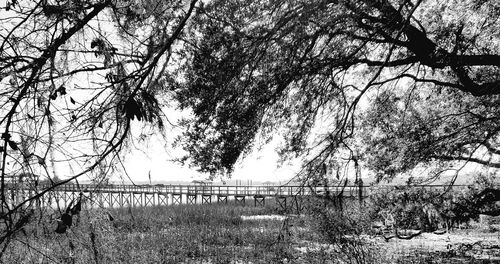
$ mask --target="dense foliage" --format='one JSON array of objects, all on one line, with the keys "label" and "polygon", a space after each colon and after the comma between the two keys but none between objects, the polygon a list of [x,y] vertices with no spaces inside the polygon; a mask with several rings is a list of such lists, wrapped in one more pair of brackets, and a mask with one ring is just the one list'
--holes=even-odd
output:
[{"label": "dense foliage", "polygon": [[410,89],[397,92],[388,90],[382,91],[370,106],[363,118],[361,134],[367,166],[378,174],[379,178],[388,177],[393,177],[399,173],[410,170],[419,165],[435,165],[440,160],[436,167],[440,168],[436,174],[445,172],[447,167],[442,163],[451,161],[462,162],[473,162],[493,168],[499,168],[499,130],[500,96],[489,96],[475,97],[453,89],[444,89],[435,92],[432,88],[422,88],[418,90]]},{"label": "dense foliage", "polygon": [[495,186],[495,180],[491,175],[481,174],[476,177],[473,184],[467,187],[463,186],[446,191],[447,186],[443,186],[442,189],[434,188],[426,188],[426,186],[410,186],[388,187],[385,189],[381,189],[371,196],[367,207],[368,209],[369,218],[386,222],[388,219],[393,222],[394,228],[409,229],[419,229],[427,231],[434,231],[438,229],[451,229],[460,224],[467,224],[472,220],[479,220],[479,214],[496,216],[500,215],[500,207],[496,204],[496,200],[484,191]]},{"label": "dense foliage", "polygon": [[[304,172],[319,173],[322,163],[338,168],[346,160],[362,158],[363,149],[359,143],[360,133],[365,133],[365,139],[372,149],[367,162],[375,170],[392,175],[413,168],[416,164],[434,159],[449,161],[474,161],[487,165],[496,164],[477,157],[475,150],[480,143],[488,154],[498,153],[497,109],[500,59],[498,18],[500,8],[495,1],[357,1],[211,1],[200,8],[187,40],[188,50],[185,78],[177,91],[177,97],[185,108],[194,110],[181,144],[189,153],[192,163],[207,173],[230,172],[237,158],[251,147],[256,137],[267,139],[279,133],[286,138],[281,148],[285,160],[288,156],[302,155],[306,157]],[[370,138],[371,129],[378,132]],[[384,149],[376,153],[384,143]]]}]

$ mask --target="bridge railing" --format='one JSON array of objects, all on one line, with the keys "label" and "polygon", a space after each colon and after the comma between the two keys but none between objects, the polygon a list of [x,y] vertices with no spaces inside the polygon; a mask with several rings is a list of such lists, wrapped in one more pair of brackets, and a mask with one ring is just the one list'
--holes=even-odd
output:
[{"label": "bridge railing", "polygon": [[[337,195],[342,192],[343,196],[349,196],[354,197],[359,195],[359,186],[349,185],[344,187],[340,186],[318,186],[312,187],[308,186],[290,185],[275,186],[271,185],[253,185],[247,186],[237,185],[166,185],[162,184],[152,185],[134,185],[112,184],[104,185],[82,184],[64,184],[53,188],[54,191],[73,192],[116,192],[139,193],[155,193],[193,195],[216,195],[239,196],[251,196],[255,195],[268,196],[287,196],[300,195],[304,196],[313,195],[323,195],[327,193],[331,195]],[[380,185],[376,186],[363,186],[361,190],[363,196],[368,196],[374,192],[396,190],[408,187],[407,186],[389,185]],[[445,191],[450,185],[415,185],[411,188],[423,188],[428,190]],[[452,190],[463,190],[471,187],[467,185],[454,185]],[[23,187],[18,185],[14,186],[7,185],[7,188],[32,190],[27,186]],[[42,190],[51,187],[48,185],[39,185],[37,189]]]}]

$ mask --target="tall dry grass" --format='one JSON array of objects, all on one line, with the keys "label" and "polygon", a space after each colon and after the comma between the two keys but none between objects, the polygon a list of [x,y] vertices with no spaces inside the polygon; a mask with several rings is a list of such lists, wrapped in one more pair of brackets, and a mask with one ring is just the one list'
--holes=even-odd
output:
[{"label": "tall dry grass", "polygon": [[18,236],[14,237],[10,246],[1,258],[4,263],[322,263],[332,257],[327,254],[319,258],[314,250],[304,253],[296,249],[306,241],[316,240],[320,237],[309,230],[311,221],[299,216],[282,219],[264,218],[253,220],[243,220],[241,215],[269,215],[278,213],[276,207],[269,205],[265,207],[242,206],[228,205],[186,205],[142,208],[104,209],[83,210],[74,220],[74,225],[64,234],[55,233],[57,213],[45,215],[27,227]]},{"label": "tall dry grass", "polygon": [[[74,225],[64,234],[58,234],[54,232],[57,225],[55,219],[61,214],[57,212],[47,213],[40,216],[15,237],[1,258],[1,263],[181,263],[407,263],[425,263],[436,260],[446,261],[446,256],[441,253],[431,252],[431,248],[419,248],[415,254],[409,251],[394,252],[383,247],[388,244],[374,243],[374,238],[369,236],[370,220],[361,208],[355,203],[347,203],[343,214],[331,207],[325,207],[321,204],[310,204],[307,213],[302,215],[282,215],[275,217],[281,211],[269,200],[266,207],[238,206],[234,204],[220,205],[186,205],[140,208],[106,209],[84,209],[74,220]],[[241,217],[260,215],[271,217]]]}]

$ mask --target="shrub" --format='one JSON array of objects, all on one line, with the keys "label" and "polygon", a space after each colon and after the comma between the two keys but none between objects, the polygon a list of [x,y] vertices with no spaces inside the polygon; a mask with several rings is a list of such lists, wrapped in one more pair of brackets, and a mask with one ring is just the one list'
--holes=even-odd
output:
[{"label": "shrub", "polygon": [[444,204],[445,197],[438,192],[423,188],[415,188],[407,187],[382,191],[370,197],[369,213],[371,219],[384,220],[384,214],[388,214],[393,216],[395,223],[395,227],[399,228],[431,230],[435,230],[442,221],[439,212],[440,207]]},{"label": "shrub", "polygon": [[371,248],[367,241],[363,240],[361,235],[363,234],[368,222],[366,214],[362,214],[359,206],[344,204],[344,210],[341,210],[337,207],[326,204],[320,201],[318,201],[310,207],[313,221],[313,229],[320,234],[324,241],[331,245],[329,249],[336,260],[341,263],[373,263],[374,259],[375,253]]},{"label": "shrub", "polygon": [[383,220],[383,213],[393,215],[395,222],[395,226],[399,228],[420,229],[427,231],[433,231],[440,227],[445,227],[449,228],[461,223],[467,223],[471,220],[477,220],[479,215],[479,209],[474,201],[474,197],[486,188],[492,186],[492,178],[479,173],[472,185],[467,188],[448,190],[446,193],[444,189],[439,190],[412,186],[398,187],[384,190],[372,195],[370,198],[369,215],[371,219]]}]

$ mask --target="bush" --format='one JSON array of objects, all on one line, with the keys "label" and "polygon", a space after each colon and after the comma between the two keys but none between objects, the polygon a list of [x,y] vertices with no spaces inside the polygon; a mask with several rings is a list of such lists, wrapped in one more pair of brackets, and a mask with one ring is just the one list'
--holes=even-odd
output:
[{"label": "bush", "polygon": [[320,201],[312,205],[311,211],[313,222],[313,229],[323,238],[326,243],[330,244],[331,255],[335,257],[337,262],[344,263],[373,263],[375,250],[373,251],[367,241],[363,240],[361,236],[368,225],[366,214],[362,214],[360,208],[356,205],[351,205],[344,203],[344,210],[339,210],[339,208],[324,203]]},{"label": "bush", "polygon": [[425,231],[433,231],[441,227],[446,227],[448,228],[461,223],[467,223],[472,219],[477,220],[479,216],[479,209],[473,198],[487,187],[491,187],[494,178],[479,173],[472,185],[469,188],[449,190],[445,194],[443,189],[439,190],[422,187],[416,187],[410,186],[387,189],[378,193],[374,194],[370,197],[369,215],[371,219],[379,220],[383,220],[384,214],[388,214],[392,215],[395,221],[395,227],[409,229],[421,229]]},{"label": "bush", "polygon": [[392,215],[395,221],[394,225],[398,228],[413,229],[422,229],[428,231],[432,231],[438,228],[442,221],[442,216],[440,212],[443,206],[446,206],[447,197],[444,196],[439,192],[423,188],[417,188],[407,187],[382,191],[374,195],[370,199],[369,214],[371,219],[384,220],[384,214]]}]

